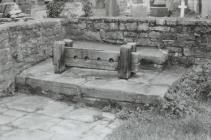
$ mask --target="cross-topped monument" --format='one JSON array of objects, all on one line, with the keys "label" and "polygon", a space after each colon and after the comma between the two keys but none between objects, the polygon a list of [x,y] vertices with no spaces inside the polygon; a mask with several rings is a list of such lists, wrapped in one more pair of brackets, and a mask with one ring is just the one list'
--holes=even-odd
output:
[{"label": "cross-topped monument", "polygon": [[185,0],[181,0],[181,5],[179,5],[180,11],[180,17],[183,18],[185,14],[185,10],[187,7],[185,4]]}]

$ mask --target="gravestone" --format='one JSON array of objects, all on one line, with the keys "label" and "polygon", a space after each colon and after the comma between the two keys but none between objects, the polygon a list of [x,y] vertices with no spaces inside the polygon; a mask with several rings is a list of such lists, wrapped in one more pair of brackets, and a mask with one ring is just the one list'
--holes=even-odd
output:
[{"label": "gravestone", "polygon": [[134,17],[147,17],[148,16],[147,7],[145,5],[141,4],[134,4],[131,8],[131,16]]},{"label": "gravestone", "polygon": [[[199,5],[200,4],[199,0],[189,0],[187,4],[189,9],[192,11],[197,12],[195,13],[199,13],[200,10]],[[205,0],[201,0],[203,1]]]},{"label": "gravestone", "polygon": [[83,4],[80,2],[67,2],[67,4],[66,2],[63,10],[61,14],[60,15],[61,17],[72,18],[79,17],[85,15],[84,11],[83,10]]},{"label": "gravestone", "polygon": [[13,18],[19,18],[27,16],[27,15],[23,13],[17,4],[13,2],[9,2],[5,3],[1,3],[0,6],[0,13],[4,13],[2,15],[2,17]]},{"label": "gravestone", "polygon": [[159,17],[163,17],[168,16],[168,8],[166,6],[166,0],[153,0],[155,1],[151,2],[150,13],[151,16]]},{"label": "gravestone", "polygon": [[47,18],[47,10],[45,4],[43,0],[41,1],[42,0],[37,1],[39,0],[35,0],[31,1],[32,5],[31,10],[31,17],[33,17],[35,19],[40,19]]},{"label": "gravestone", "polygon": [[168,8],[166,7],[151,7],[150,10],[150,15],[156,17],[163,17],[168,16]]},{"label": "gravestone", "polygon": [[211,18],[211,4],[210,0],[202,0],[202,17],[207,18]]},{"label": "gravestone", "polygon": [[152,6],[161,7],[166,7],[166,0],[154,0],[154,3],[153,1]]},{"label": "gravestone", "polygon": [[105,0],[96,0],[96,3],[95,8],[97,9],[101,9],[105,8]]},{"label": "gravestone", "polygon": [[107,0],[106,3],[106,15],[109,16],[119,16],[119,7],[117,3],[117,0]]},{"label": "gravestone", "polygon": [[180,9],[180,16],[182,19],[185,15],[185,9],[188,7],[185,5],[185,1],[183,0],[181,2],[181,6],[180,4],[178,8]]},{"label": "gravestone", "polygon": [[119,3],[119,14],[122,16],[131,16],[131,9],[128,5],[128,1],[126,0],[120,0]]},{"label": "gravestone", "polygon": [[98,17],[102,16],[106,16],[106,5],[105,0],[90,0],[91,4],[92,2],[93,8],[93,12],[94,16],[100,16]]}]

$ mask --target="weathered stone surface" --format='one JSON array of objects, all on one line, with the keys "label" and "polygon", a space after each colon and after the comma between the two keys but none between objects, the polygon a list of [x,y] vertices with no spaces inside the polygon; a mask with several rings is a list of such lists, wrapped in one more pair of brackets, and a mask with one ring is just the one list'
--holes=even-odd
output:
[{"label": "weathered stone surface", "polygon": [[[57,101],[47,98],[43,97],[20,94],[19,95],[11,97],[0,99],[0,140],[50,140],[48,139],[57,140],[68,140],[72,139],[77,140],[103,140],[106,136],[112,132],[112,130],[119,126],[122,123],[116,118],[114,113],[105,113],[95,108],[87,107],[81,107],[80,105],[61,102]],[[40,99],[44,99],[39,103],[39,109],[32,112],[28,112],[22,111],[24,110],[28,110],[28,106],[34,106],[34,102],[38,103]],[[22,110],[20,110],[14,109],[17,106],[22,106],[22,102],[27,102],[30,104],[23,106]],[[17,104],[12,104],[15,102]]]},{"label": "weathered stone surface", "polygon": [[[200,57],[205,58],[209,58],[209,54],[211,53],[211,49],[209,49],[210,39],[210,20],[183,19],[171,18],[141,18],[137,19],[131,18],[125,18],[127,17],[122,18],[118,17],[118,18],[111,17],[105,18],[96,17],[92,17],[87,19],[83,18],[83,22],[87,20],[89,25],[95,26],[91,28],[86,28],[86,33],[91,31],[90,38],[86,34],[86,38],[96,40],[95,38],[91,37],[96,33],[97,36],[99,31],[101,36],[99,41],[105,41],[110,43],[119,44],[130,42],[137,42],[141,46],[145,46],[161,48],[167,48],[171,52],[172,52],[175,57],[175,59],[182,60],[186,53],[183,48],[193,48],[196,50],[202,50],[203,47],[207,55],[191,55],[198,59]],[[84,30],[71,31],[73,29],[67,29],[68,35],[70,32],[70,36],[78,40],[83,36]],[[74,35],[78,32],[82,34]],[[66,23],[65,25],[72,24],[70,23]],[[178,48],[182,48],[177,50],[174,49],[180,47]],[[197,54],[197,51],[193,52],[193,53]]]},{"label": "weathered stone surface", "polygon": [[8,3],[4,3],[0,4],[0,13],[3,13],[3,17],[14,18],[23,17],[27,15],[23,13],[22,12],[18,5],[14,2],[6,2]]},{"label": "weathered stone surface", "polygon": [[64,31],[61,25],[59,20],[55,19],[54,20],[50,19],[47,19],[42,21],[36,21],[21,22],[5,24],[0,25],[0,44],[1,42],[0,49],[0,81],[3,82],[1,85],[0,91],[4,91],[14,82],[14,78],[16,74],[30,66],[48,58],[52,55],[52,49],[54,41],[60,39],[64,37]]},{"label": "weathered stone surface", "polygon": [[[10,85],[14,78],[13,78],[20,69],[24,69],[34,64],[51,56],[52,50],[52,45],[53,41],[64,37],[76,40],[85,40],[118,44],[123,44],[127,42],[137,42],[141,47],[145,46],[159,48],[167,48],[173,57],[172,62],[183,63],[189,63],[190,58],[195,60],[200,59],[210,59],[211,49],[210,45],[211,43],[210,20],[200,20],[168,18],[146,18],[140,19],[126,18],[115,18],[111,17],[103,18],[92,17],[88,18],[80,18],[76,20],[66,21],[58,22],[60,21],[47,20],[36,22],[17,23],[17,24],[10,23],[9,25],[3,24],[0,27],[0,52],[1,56],[0,69],[2,73],[0,82],[9,80],[11,82],[7,82],[3,85]],[[4,69],[2,64],[9,64],[4,66]],[[10,67],[15,66],[15,69]]]},{"label": "weathered stone surface", "polygon": [[117,31],[111,31],[109,32],[101,31],[100,34],[102,40],[109,43],[119,44],[123,44],[124,43],[124,39],[123,32]]},{"label": "weathered stone surface", "polygon": [[149,27],[147,23],[138,23],[138,29],[136,30],[141,31],[148,31],[149,29]]},{"label": "weathered stone surface", "polygon": [[[102,113],[99,111],[91,109],[89,109],[83,108],[85,109],[80,109],[67,113],[62,116],[62,118],[74,120],[87,123],[91,123],[97,121],[94,119],[97,119],[93,116],[102,116]],[[81,117],[78,117],[79,116]]]},{"label": "weathered stone surface", "polygon": [[153,62],[154,64],[158,64],[161,65],[167,62],[168,58],[168,50],[164,49],[159,49],[159,50],[151,48],[145,47],[141,47],[140,49],[139,47],[137,53],[139,54],[140,58],[145,60]]},{"label": "weathered stone surface", "polygon": [[[141,71],[137,72],[136,77],[128,80],[119,80],[116,71],[94,70],[76,68],[72,68],[64,72],[63,74],[59,75],[54,74],[52,64],[49,60],[27,70],[17,77],[16,81],[20,91],[23,86],[27,85],[31,87],[32,91],[36,90],[39,93],[48,93],[48,92],[60,94],[60,93],[71,96],[76,96],[80,95],[84,98],[88,97],[89,98],[112,99],[112,100],[132,102],[141,103],[152,103],[153,105],[154,100],[156,103],[162,101],[162,98],[168,89],[170,85],[166,85],[155,83],[157,84],[152,84],[152,80],[153,81],[159,81],[159,76],[161,74],[165,80],[165,74],[160,73],[155,71],[155,79],[154,76],[148,79],[147,76],[152,75],[153,71]],[[183,73],[181,69],[178,73],[173,71],[177,69],[171,70],[175,75],[171,78],[169,84],[176,80]],[[68,88],[69,89],[77,89],[71,93],[70,90],[64,90]],[[156,76],[158,76],[158,79],[156,80]],[[71,115],[68,116],[71,117]]]},{"label": "weathered stone surface", "polygon": [[80,2],[67,2],[67,4],[66,2],[63,10],[60,16],[65,17],[70,19],[73,18],[79,17],[84,15],[85,14],[83,10],[83,4]]}]

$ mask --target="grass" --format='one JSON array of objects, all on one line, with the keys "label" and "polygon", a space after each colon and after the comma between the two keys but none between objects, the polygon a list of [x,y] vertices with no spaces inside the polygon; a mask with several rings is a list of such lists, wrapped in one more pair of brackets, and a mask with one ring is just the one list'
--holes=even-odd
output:
[{"label": "grass", "polygon": [[129,119],[112,133],[112,134],[107,137],[107,140],[210,140],[211,138],[211,113],[208,112],[200,114],[196,114],[182,119],[172,119],[168,118],[152,113],[147,112],[143,112],[138,115],[131,115]]}]

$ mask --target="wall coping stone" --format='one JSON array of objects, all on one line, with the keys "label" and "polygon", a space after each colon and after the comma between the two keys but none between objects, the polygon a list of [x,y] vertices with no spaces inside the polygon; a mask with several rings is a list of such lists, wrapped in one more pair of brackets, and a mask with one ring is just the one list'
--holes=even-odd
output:
[{"label": "wall coping stone", "polygon": [[10,29],[16,30],[20,30],[24,28],[24,29],[28,28],[32,28],[38,25],[42,24],[42,26],[46,26],[46,27],[52,24],[52,25],[56,23],[60,24],[63,19],[59,18],[45,18],[47,19],[37,20],[22,21],[18,22],[11,22],[4,24],[0,24],[0,32],[3,31]]},{"label": "wall coping stone", "polygon": [[195,26],[198,25],[207,26],[211,26],[211,19],[203,19],[185,18],[181,18],[163,17],[153,17],[141,18],[123,17],[87,17],[81,17],[77,20],[80,21],[90,21],[103,22],[101,21],[108,22],[128,22],[126,23],[133,22],[150,23],[156,23],[156,25],[166,25],[170,26],[181,25],[191,25]]}]

